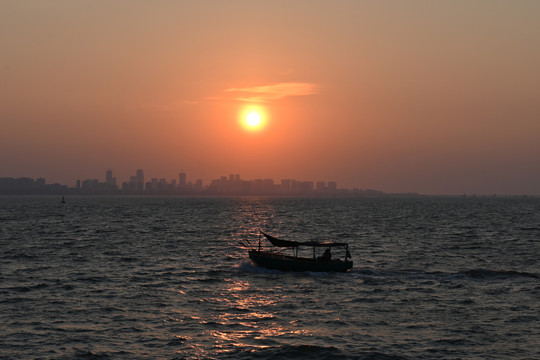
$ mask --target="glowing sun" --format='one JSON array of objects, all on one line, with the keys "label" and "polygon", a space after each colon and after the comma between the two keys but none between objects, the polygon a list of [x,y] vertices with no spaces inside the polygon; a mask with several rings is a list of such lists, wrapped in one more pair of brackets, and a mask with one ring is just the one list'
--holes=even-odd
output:
[{"label": "glowing sun", "polygon": [[246,117],[246,124],[252,127],[257,127],[261,122],[261,118],[259,114],[254,112],[249,112]]},{"label": "glowing sun", "polygon": [[239,121],[242,127],[246,130],[250,132],[258,132],[264,129],[267,124],[267,120],[266,109],[260,106],[249,106],[242,109],[239,117]]}]

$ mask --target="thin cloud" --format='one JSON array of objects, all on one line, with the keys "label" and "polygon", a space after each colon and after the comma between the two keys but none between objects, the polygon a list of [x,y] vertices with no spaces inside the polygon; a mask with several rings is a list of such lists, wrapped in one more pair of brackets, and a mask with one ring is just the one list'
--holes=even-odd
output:
[{"label": "thin cloud", "polygon": [[224,90],[227,92],[237,93],[236,99],[240,101],[251,102],[266,102],[273,101],[292,96],[302,96],[313,95],[319,93],[320,87],[319,85],[311,83],[293,82],[287,82],[285,83],[280,83],[268,85],[243,88],[231,88]]}]

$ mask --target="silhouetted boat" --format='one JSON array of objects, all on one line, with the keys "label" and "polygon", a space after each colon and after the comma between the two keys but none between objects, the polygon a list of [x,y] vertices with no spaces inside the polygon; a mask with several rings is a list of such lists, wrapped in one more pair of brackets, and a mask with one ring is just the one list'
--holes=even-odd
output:
[{"label": "silhouetted boat", "polygon": [[[348,244],[335,242],[319,242],[313,241],[303,242],[284,240],[278,239],[260,231],[259,238],[258,248],[249,250],[249,258],[256,264],[270,269],[274,269],[284,271],[302,271],[325,272],[346,272],[353,267],[353,263],[350,259],[351,255],[348,249]],[[261,234],[275,247],[282,248],[289,248],[293,251],[293,255],[286,255],[278,251],[267,251],[262,249],[269,247],[261,245]],[[343,259],[332,258],[331,249],[340,248],[344,251]],[[313,255],[312,257],[303,257],[299,256],[299,248],[311,248]],[[326,248],[323,256],[317,256],[317,249]]]}]

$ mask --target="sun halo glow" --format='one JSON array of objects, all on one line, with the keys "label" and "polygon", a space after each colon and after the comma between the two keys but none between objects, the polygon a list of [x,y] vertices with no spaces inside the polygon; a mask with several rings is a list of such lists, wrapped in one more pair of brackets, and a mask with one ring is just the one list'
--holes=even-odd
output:
[{"label": "sun halo glow", "polygon": [[263,108],[257,107],[252,106],[245,108],[241,111],[240,118],[240,123],[244,129],[253,132],[257,132],[263,129],[266,125],[266,116]]}]

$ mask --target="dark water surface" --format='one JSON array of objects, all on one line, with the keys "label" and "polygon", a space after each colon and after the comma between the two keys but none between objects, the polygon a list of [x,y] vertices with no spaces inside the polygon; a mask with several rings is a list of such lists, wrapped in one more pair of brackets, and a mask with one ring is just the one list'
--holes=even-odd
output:
[{"label": "dark water surface", "polygon": [[[57,197],[0,197],[0,359],[233,359],[273,359],[290,358],[323,359],[540,359],[540,198],[437,198],[433,197],[356,199],[71,197],[62,205]],[[348,242],[355,264],[352,272],[344,274],[316,273],[286,273],[265,270],[252,265],[238,241],[255,240],[259,228],[289,240],[333,239]]]}]

